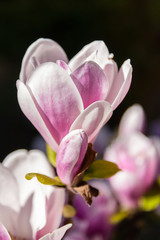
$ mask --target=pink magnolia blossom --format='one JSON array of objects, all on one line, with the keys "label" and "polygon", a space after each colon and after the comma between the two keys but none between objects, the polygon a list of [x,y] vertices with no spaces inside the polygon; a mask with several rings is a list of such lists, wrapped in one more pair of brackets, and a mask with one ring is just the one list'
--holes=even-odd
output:
[{"label": "pink magnolia blossom", "polygon": [[20,79],[17,83],[19,104],[23,112],[41,134],[45,140],[56,153],[61,140],[71,131],[77,129],[82,129],[86,132],[89,142],[93,142],[103,125],[108,121],[112,114],[112,109],[115,109],[123,99],[128,91],[131,81],[132,68],[129,60],[125,61],[118,72],[116,63],[111,59],[108,50],[103,41],[95,41],[86,46],[68,63],[66,55],[62,48],[54,41],[47,39],[39,39],[29,47],[23,59],[20,75]]},{"label": "pink magnolia blossom", "polygon": [[105,159],[116,163],[122,171],[118,172],[117,174],[110,178],[110,182],[112,187],[122,206],[128,208],[137,206],[139,198],[147,191],[155,179],[157,169],[158,157],[155,146],[150,138],[146,136],[141,132],[144,127],[145,118],[143,108],[139,105],[134,105],[126,111],[121,120],[118,132],[118,136],[106,150],[104,157]]},{"label": "pink magnolia blossom", "polygon": [[[31,151],[19,150],[8,155],[0,166],[0,223],[1,221],[0,230],[0,239],[10,240],[11,238],[9,232],[13,238],[18,239],[33,240],[44,239],[61,240],[61,235],[56,230],[59,226],[61,221],[62,211],[65,199],[65,194],[64,189],[55,188],[51,186],[45,186],[41,184],[35,179],[29,181],[25,179],[25,175],[29,172],[36,172],[43,173],[51,177],[54,177],[54,172],[44,154],[40,151],[36,150]],[[64,235],[64,228],[61,230],[61,234]],[[50,236],[46,235],[46,234],[53,232]],[[56,231],[57,233],[57,239],[56,236]]]}]

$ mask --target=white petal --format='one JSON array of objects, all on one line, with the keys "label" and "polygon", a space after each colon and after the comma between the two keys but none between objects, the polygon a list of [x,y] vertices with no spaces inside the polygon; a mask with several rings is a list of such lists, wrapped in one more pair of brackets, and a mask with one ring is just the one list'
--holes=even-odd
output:
[{"label": "white petal", "polygon": [[43,237],[38,240],[61,240],[68,229],[71,228],[72,224],[68,224],[56,230],[52,233],[50,233]]},{"label": "white petal", "polygon": [[88,61],[92,61],[96,62],[103,70],[103,68],[107,61],[109,56],[109,52],[108,49],[103,41],[95,41],[88,44],[81,49],[80,52],[79,52],[70,60],[69,65],[69,66],[71,69],[73,71],[83,64],[84,62]]},{"label": "white petal", "polygon": [[88,137],[88,142],[93,142],[101,129],[110,118],[112,114],[112,109],[109,103],[105,101],[98,101],[96,102],[95,102],[85,109],[77,118],[73,123],[70,129],[70,131],[77,129],[83,129],[86,133]]},{"label": "white petal", "polygon": [[25,175],[30,172],[35,172],[47,175],[47,176],[54,177],[54,173],[53,169],[45,156],[41,151],[37,150],[33,150],[29,152],[25,150],[19,150],[14,152],[7,156],[7,157],[4,161],[4,165],[11,169],[13,173],[17,180],[19,186],[20,198],[21,206],[24,206],[27,202],[31,195],[33,194],[32,209],[30,218],[31,228],[32,226],[33,236],[39,229],[43,228],[46,223],[46,217],[47,219],[46,212],[46,200],[52,193],[55,189],[53,187],[49,186],[45,186],[41,184],[36,180],[38,179],[33,179],[29,181],[25,179]]},{"label": "white petal", "polygon": [[59,44],[54,41],[50,39],[48,39],[40,38],[30,45],[25,54],[23,59],[20,74],[20,79],[25,83],[30,76],[34,68],[31,63],[32,57],[34,57],[40,64],[46,62],[56,62],[56,60],[62,60],[66,62],[68,62],[67,56],[66,55],[64,51]]}]

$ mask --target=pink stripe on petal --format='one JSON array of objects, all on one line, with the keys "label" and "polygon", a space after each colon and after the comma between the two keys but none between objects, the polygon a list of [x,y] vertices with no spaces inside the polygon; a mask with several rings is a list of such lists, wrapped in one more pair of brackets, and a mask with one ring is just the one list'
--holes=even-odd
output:
[{"label": "pink stripe on petal", "polygon": [[62,60],[66,62],[68,62],[67,56],[66,55],[64,51],[59,44],[52,40],[48,39],[40,38],[30,45],[30,46],[27,50],[24,56],[22,63],[20,75],[20,79],[25,83],[27,81],[34,69],[34,68],[30,61],[31,61],[33,57],[37,60],[40,64],[46,62],[56,62],[56,60]]},{"label": "pink stripe on petal", "polygon": [[66,62],[65,62],[62,60],[57,60],[56,63],[60,66],[65,70],[67,70],[65,71],[69,74],[71,74],[71,71],[69,67]]},{"label": "pink stripe on petal", "polygon": [[111,103],[113,110],[119,105],[126,95],[129,89],[131,83],[132,77],[132,67],[130,63],[130,60],[126,60],[121,67],[117,77],[113,83],[108,96],[107,96],[106,100]]},{"label": "pink stripe on petal", "polygon": [[85,109],[77,118],[73,123],[70,129],[70,131],[77,129],[83,129],[86,133],[88,137],[88,142],[93,142],[101,129],[110,118],[112,114],[112,110],[111,106],[108,102],[104,101],[99,101],[95,102]]},{"label": "pink stripe on petal", "polygon": [[109,83],[103,71],[99,66],[97,63],[90,61],[91,62],[87,62],[82,65],[71,74],[71,76],[75,84],[78,89],[83,101],[84,107],[85,108],[89,106],[91,104],[96,101],[105,99],[106,96],[109,89]]},{"label": "pink stripe on petal", "polygon": [[88,144],[88,139],[86,134],[82,129],[78,129],[71,132],[63,138],[59,146],[56,159],[57,161],[57,171],[58,175],[64,184],[71,184],[73,179],[80,169],[86,152]]},{"label": "pink stripe on petal", "polygon": [[32,123],[40,133],[48,144],[49,144],[54,151],[57,151],[58,146],[57,142],[58,140],[58,136],[56,131],[51,124],[34,98],[31,96],[34,96],[30,94],[29,90],[24,84],[24,83],[18,80],[17,82],[18,94],[18,101],[22,111],[25,115]]},{"label": "pink stripe on petal", "polygon": [[57,130],[59,136],[58,143],[59,144],[62,138],[67,134],[72,123],[77,117],[83,109],[83,105],[82,100],[78,91],[72,80],[65,70],[61,67],[54,63],[46,63],[40,65],[34,72],[28,82],[28,84],[31,90],[33,95],[37,102],[40,107],[49,120],[53,127],[53,128]]},{"label": "pink stripe on petal", "polygon": [[11,240],[11,238],[5,227],[1,224],[0,225],[0,240]]}]

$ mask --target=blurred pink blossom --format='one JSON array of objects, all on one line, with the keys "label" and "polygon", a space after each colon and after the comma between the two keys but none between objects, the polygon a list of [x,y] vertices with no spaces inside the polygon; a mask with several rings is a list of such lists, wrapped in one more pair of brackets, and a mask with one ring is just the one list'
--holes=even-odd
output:
[{"label": "blurred pink blossom", "polygon": [[113,141],[111,145],[107,147],[104,155],[104,159],[111,161],[116,163],[122,171],[118,172],[117,174],[110,178],[110,183],[116,195],[123,207],[129,208],[137,206],[139,198],[147,191],[156,178],[158,159],[157,151],[151,139],[143,134],[142,131],[144,129],[145,117],[143,109],[140,105],[136,104],[129,108],[124,114],[119,125],[118,134],[117,138]]},{"label": "blurred pink blossom", "polygon": [[90,185],[96,188],[100,191],[100,195],[98,197],[94,198],[91,206],[89,207],[81,196],[77,194],[75,197],[74,201],[74,205],[77,211],[76,215],[73,219],[73,228],[68,232],[64,238],[64,240],[83,240],[81,239],[88,240],[108,240],[112,231],[113,227],[109,222],[109,218],[115,213],[117,209],[117,205],[116,201],[113,196],[108,184],[106,180],[100,181],[96,180],[92,180],[91,182],[90,180]]},{"label": "blurred pink blossom", "polygon": [[[0,239],[11,240],[9,233],[16,239],[24,239],[28,240],[33,239],[35,240],[40,239],[45,239],[60,240],[59,236],[63,235],[68,226],[59,230],[55,230],[59,227],[61,220],[63,207],[65,199],[65,194],[64,189],[55,188],[52,186],[45,186],[41,184],[35,179],[29,181],[25,179],[25,175],[29,172],[34,172],[43,173],[51,177],[54,177],[54,172],[45,156],[41,151],[35,150],[30,151],[22,150],[18,150],[8,155],[0,166],[0,192],[1,190],[0,199]],[[49,237],[44,235],[53,232]],[[51,238],[51,236],[56,236],[57,231],[57,238]]]},{"label": "blurred pink blossom", "polygon": [[112,110],[118,106],[127,93],[131,83],[132,68],[129,60],[124,62],[119,72],[116,64],[109,53],[107,48],[103,41],[95,41],[87,45],[68,63],[66,55],[62,48],[55,42],[49,39],[39,39],[29,47],[23,59],[20,75],[20,80],[17,81],[18,95],[19,104],[23,112],[41,134],[45,140],[56,153],[61,140],[71,131],[77,129],[82,129],[86,132],[89,142],[93,142],[104,124],[108,121],[112,114]]}]

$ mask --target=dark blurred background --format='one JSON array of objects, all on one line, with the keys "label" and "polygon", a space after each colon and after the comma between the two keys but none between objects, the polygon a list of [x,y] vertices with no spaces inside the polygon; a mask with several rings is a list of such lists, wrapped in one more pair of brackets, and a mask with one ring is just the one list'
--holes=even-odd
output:
[{"label": "dark blurred background", "polygon": [[9,153],[14,150],[21,148],[30,148],[31,141],[37,132],[28,120],[24,116],[19,108],[16,95],[17,93],[15,83],[18,78],[23,55],[30,44],[37,39],[41,37],[50,38],[58,42],[65,50],[69,58],[73,56],[85,45],[94,40],[104,40],[111,53],[114,53],[114,58],[120,68],[124,60],[130,58],[133,66],[133,79],[131,88],[126,98],[116,110],[110,122],[111,128],[117,125],[124,110],[131,105],[135,103],[140,103],[144,107],[150,122],[160,117],[160,79],[159,75],[160,69],[160,0],[154,0],[75,0],[49,0],[41,1],[36,0],[32,1],[28,0],[0,0],[0,31],[1,35],[0,40],[0,145],[0,154],[1,160]]}]

